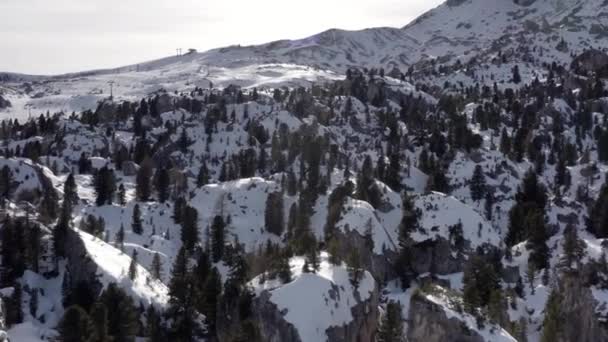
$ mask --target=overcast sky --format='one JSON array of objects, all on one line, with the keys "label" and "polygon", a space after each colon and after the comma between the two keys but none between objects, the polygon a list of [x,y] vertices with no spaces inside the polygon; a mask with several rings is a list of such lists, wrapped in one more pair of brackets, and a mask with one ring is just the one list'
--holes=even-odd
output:
[{"label": "overcast sky", "polygon": [[381,26],[402,27],[425,11],[439,4],[443,0],[306,0],[302,1],[260,0],[254,1],[238,0],[17,0],[0,0],[0,71],[6,71],[35,74],[53,74],[120,66],[137,63],[174,54],[176,48],[195,48],[200,51],[235,44],[249,45],[287,38],[302,38],[331,28],[354,29]]}]

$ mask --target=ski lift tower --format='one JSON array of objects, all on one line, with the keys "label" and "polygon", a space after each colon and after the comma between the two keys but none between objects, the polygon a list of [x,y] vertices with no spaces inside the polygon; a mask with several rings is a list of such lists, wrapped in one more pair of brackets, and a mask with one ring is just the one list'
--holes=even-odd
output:
[{"label": "ski lift tower", "polygon": [[110,101],[113,101],[113,86],[115,82],[113,81],[109,81],[108,83],[110,86]]}]

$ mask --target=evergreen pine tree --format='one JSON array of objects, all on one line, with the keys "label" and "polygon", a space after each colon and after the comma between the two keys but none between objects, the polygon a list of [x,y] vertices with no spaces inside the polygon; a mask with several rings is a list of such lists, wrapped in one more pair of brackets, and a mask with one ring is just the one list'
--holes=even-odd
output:
[{"label": "evergreen pine tree", "polygon": [[357,290],[364,273],[362,267],[360,255],[357,249],[352,249],[348,257],[347,261],[348,267],[348,271],[351,283]]},{"label": "evergreen pine tree", "polygon": [[509,226],[505,241],[508,246],[512,246],[529,238],[535,226],[526,225],[526,219],[534,213],[532,212],[544,213],[547,200],[547,192],[545,186],[539,182],[534,170],[530,169],[524,177],[524,179],[515,196],[516,202],[509,212]]},{"label": "evergreen pine tree", "polygon": [[274,192],[269,194],[266,202],[265,215],[265,224],[266,230],[278,236],[281,236],[284,230],[284,219],[283,196],[282,192]]},{"label": "evergreen pine tree", "polygon": [[151,191],[152,167],[153,167],[151,159],[146,158],[141,162],[140,167],[136,175],[136,196],[137,200],[142,201],[148,201],[151,195]]},{"label": "evergreen pine tree", "polygon": [[108,312],[106,306],[102,303],[97,302],[91,307],[90,314],[90,319],[92,327],[92,331],[89,340],[86,342],[112,342],[112,338],[109,336],[108,329]]},{"label": "evergreen pine tree", "polygon": [[122,182],[119,186],[118,191],[118,203],[122,206],[124,206],[126,203],[126,193],[125,188],[123,183]]},{"label": "evergreen pine tree", "polygon": [[60,216],[56,225],[53,231],[53,250],[55,259],[61,258],[66,256],[66,243],[68,232],[71,227],[71,214],[70,210],[69,205],[63,204],[61,208]]},{"label": "evergreen pine tree", "polygon": [[133,282],[136,279],[137,275],[137,271],[138,255],[137,250],[134,249],[131,256],[131,259],[128,271],[129,280],[130,278]]},{"label": "evergreen pine tree", "polygon": [[518,84],[522,81],[518,65],[515,65],[512,70],[512,74],[513,74],[512,78],[512,82],[516,84]]},{"label": "evergreen pine tree", "polygon": [[123,223],[122,225],[122,222],[118,232],[116,233],[115,242],[120,248],[121,251],[123,251],[124,247],[124,239],[125,235]]},{"label": "evergreen pine tree", "polygon": [[160,258],[159,252],[155,252],[152,260],[151,267],[151,272],[153,277],[157,280],[161,280],[163,275],[162,262]]},{"label": "evergreen pine tree", "polygon": [[209,184],[210,178],[209,171],[208,169],[205,161],[203,161],[199,170],[199,172],[197,176],[197,187],[202,187],[208,184]]},{"label": "evergreen pine tree", "polygon": [[563,318],[560,312],[560,304],[562,300],[562,296],[558,293],[556,289],[553,289],[550,294],[545,307],[545,314],[542,327],[542,333],[540,341],[543,342],[549,342],[558,341],[558,337],[560,336],[561,329],[563,322]]},{"label": "evergreen pine tree", "polygon": [[6,309],[5,318],[6,323],[9,327],[18,324],[23,323],[24,319],[24,314],[22,306],[22,288],[20,282],[16,282],[13,286],[13,292],[7,301]]},{"label": "evergreen pine tree", "polygon": [[143,226],[141,216],[141,211],[139,205],[140,204],[135,204],[134,208],[133,209],[131,226],[133,233],[140,235],[143,233]]},{"label": "evergreen pine tree", "polygon": [[207,278],[206,282],[203,289],[202,298],[200,306],[200,311],[206,316],[207,332],[208,336],[215,336],[217,319],[218,304],[221,293],[221,277],[217,269],[214,267]]},{"label": "evergreen pine tree", "polygon": [[485,215],[485,216],[487,220],[492,221],[493,216],[494,196],[490,191],[486,192],[484,207]]},{"label": "evergreen pine tree", "polygon": [[386,310],[381,320],[380,326],[378,332],[378,342],[405,342],[405,337],[403,333],[403,325],[402,310],[401,306],[399,302],[389,301],[387,305]]},{"label": "evergreen pine tree", "polygon": [[99,301],[105,305],[109,314],[108,317],[108,334],[113,337],[113,342],[134,342],[138,329],[138,317],[136,309],[130,296],[128,295],[114,283],[110,283],[99,298]]},{"label": "evergreen pine tree", "polygon": [[156,189],[158,194],[158,199],[160,203],[164,203],[168,199],[169,195],[169,186],[170,181],[169,174],[166,168],[163,167],[159,169],[158,168],[155,180]]},{"label": "evergreen pine tree", "polygon": [[549,266],[550,251],[546,243],[549,237],[543,215],[537,211],[531,211],[525,221],[524,220],[526,229],[530,232],[527,246],[531,251],[529,256],[528,263],[533,265],[535,270],[541,270]]},{"label": "evergreen pine tree", "polygon": [[189,253],[193,252],[196,246],[199,242],[198,223],[198,211],[194,208],[190,206],[185,206],[181,227],[181,239],[184,246]]},{"label": "evergreen pine tree", "polygon": [[77,193],[77,187],[75,181],[74,174],[70,173],[65,181],[63,190],[64,192],[64,202],[68,201],[71,207],[75,206],[78,202],[79,201],[79,197]]},{"label": "evergreen pine tree", "polygon": [[399,252],[395,266],[396,272],[399,276],[403,287],[408,287],[412,277],[413,277],[410,267],[411,261],[411,249],[410,234],[419,229],[419,223],[420,211],[416,207],[412,198],[405,191],[402,196],[402,218],[399,227],[399,238],[398,242],[399,246]]},{"label": "evergreen pine tree", "polygon": [[88,315],[85,310],[78,306],[70,306],[65,312],[57,328],[58,334],[57,341],[64,342],[88,342],[93,332],[93,325]]},{"label": "evergreen pine tree", "polygon": [[145,332],[150,342],[169,342],[167,334],[166,328],[159,313],[156,310],[153,305],[150,305],[146,311],[146,327]]},{"label": "evergreen pine tree", "polygon": [[107,205],[112,204],[112,200],[114,196],[116,189],[116,182],[115,178],[114,171],[109,169],[106,165],[95,173],[93,181],[94,187],[96,194],[96,202],[97,206]]},{"label": "evergreen pine tree", "polygon": [[576,267],[583,257],[585,253],[585,245],[583,241],[579,239],[577,230],[576,226],[570,224],[566,226],[564,231],[563,254],[561,260],[565,267]]},{"label": "evergreen pine tree", "polygon": [[486,189],[486,183],[485,176],[482,169],[481,165],[476,165],[473,174],[472,178],[470,182],[470,187],[471,199],[474,201],[479,201],[484,198]]},{"label": "evergreen pine tree", "polygon": [[224,252],[225,236],[225,225],[224,221],[222,217],[218,215],[214,219],[211,228],[211,253],[213,262],[219,262],[222,257]]},{"label": "evergreen pine tree", "polygon": [[604,238],[608,237],[608,181],[605,182],[600,191],[600,193],[596,201],[590,205],[589,209],[589,213],[587,221],[587,229],[593,233],[596,237],[600,238]]},{"label": "evergreen pine tree", "polygon": [[13,175],[12,177],[12,172],[8,166],[9,165],[4,165],[0,171],[0,207],[4,207],[10,196],[12,181]]}]

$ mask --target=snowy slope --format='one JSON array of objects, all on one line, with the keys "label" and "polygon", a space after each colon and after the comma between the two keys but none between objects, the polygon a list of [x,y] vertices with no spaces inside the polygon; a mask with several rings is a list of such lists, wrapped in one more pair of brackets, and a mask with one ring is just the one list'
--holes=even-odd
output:
[{"label": "snowy slope", "polygon": [[423,241],[440,237],[449,240],[449,227],[462,222],[463,228],[464,238],[471,243],[471,247],[475,248],[486,243],[496,246],[500,244],[501,238],[498,232],[482,217],[470,207],[454,198],[441,193],[434,192],[427,195],[418,197],[415,202],[416,207],[421,210],[422,215],[420,221],[421,231],[414,232],[411,236],[415,241]]},{"label": "snowy slope", "polygon": [[353,320],[351,309],[358,303],[368,299],[375,287],[375,281],[369,272],[365,271],[356,290],[351,283],[347,269],[344,265],[338,266],[329,263],[327,253],[321,253],[320,270],[316,273],[303,273],[304,258],[298,257],[293,258],[290,262],[293,278],[292,282],[282,285],[278,285],[273,282],[267,282],[260,284],[259,278],[255,278],[251,282],[257,292],[270,291],[270,300],[275,303],[280,311],[285,313],[284,318],[297,329],[302,342],[322,342],[327,341],[326,330],[331,327],[341,326],[347,324]]},{"label": "snowy slope", "polygon": [[81,231],[77,231],[89,255],[98,267],[98,280],[105,286],[111,283],[116,283],[129,294],[130,294],[136,303],[142,303],[147,306],[152,305],[160,307],[165,307],[168,302],[168,289],[162,282],[155,280],[147,270],[138,264],[137,267],[135,281],[128,278],[128,266],[131,262],[131,258],[117,249],[99,239]]}]

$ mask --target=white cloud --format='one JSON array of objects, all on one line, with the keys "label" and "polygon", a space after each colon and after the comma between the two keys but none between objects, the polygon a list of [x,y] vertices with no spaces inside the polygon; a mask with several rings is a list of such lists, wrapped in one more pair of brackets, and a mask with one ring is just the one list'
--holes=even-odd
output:
[{"label": "white cloud", "polygon": [[235,44],[253,44],[288,38],[301,38],[331,28],[356,29],[379,26],[402,27],[426,10],[438,4],[442,0],[364,0],[309,0],[297,3],[278,0],[236,1],[182,0],[0,0],[0,44],[3,52],[0,56],[0,70],[17,72],[50,74],[124,65],[161,57],[172,54],[177,47],[194,48],[201,50]]}]

